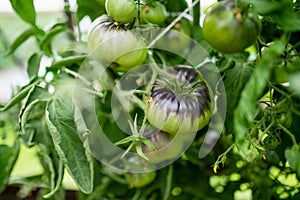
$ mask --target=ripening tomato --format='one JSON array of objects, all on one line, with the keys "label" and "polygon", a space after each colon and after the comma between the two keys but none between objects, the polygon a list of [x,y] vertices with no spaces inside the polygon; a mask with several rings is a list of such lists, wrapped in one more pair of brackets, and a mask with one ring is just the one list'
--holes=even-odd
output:
[{"label": "ripening tomato", "polygon": [[151,125],[152,125],[158,129],[171,134],[182,133],[194,133],[201,129],[209,122],[211,114],[211,101],[209,89],[200,72],[189,66],[181,65],[168,68],[166,72],[175,77],[172,79],[167,78],[162,75],[158,77],[152,89],[149,101],[149,108],[146,116]]},{"label": "ripening tomato", "polygon": [[146,44],[140,35],[137,33],[119,26],[114,25],[114,21],[110,17],[106,15],[102,15],[95,20],[92,24],[87,36],[87,43],[88,47],[92,50],[95,57],[104,62],[108,64],[116,71],[121,71],[125,72],[143,63],[146,58],[147,54]]},{"label": "ripening tomato", "polygon": [[260,34],[261,24],[260,20],[257,14],[253,11],[249,5],[242,2],[238,1],[225,0],[225,1],[218,2],[215,6],[211,8],[206,15],[203,22],[203,34],[204,38],[212,47],[221,52],[228,53],[233,53],[243,51],[247,47],[253,44],[256,40],[259,34]]}]

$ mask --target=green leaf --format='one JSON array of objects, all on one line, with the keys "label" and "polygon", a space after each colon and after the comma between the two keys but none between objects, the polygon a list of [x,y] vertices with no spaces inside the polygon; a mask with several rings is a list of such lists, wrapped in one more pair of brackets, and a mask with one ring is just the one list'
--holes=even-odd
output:
[{"label": "green leaf", "polygon": [[54,37],[58,35],[58,34],[63,32],[67,30],[67,26],[66,23],[58,23],[54,25],[53,25],[50,29],[43,37],[40,42],[41,49],[42,49],[44,54],[48,56],[52,56],[53,52],[52,51],[52,47],[51,45]]},{"label": "green leaf", "polygon": [[283,43],[280,41],[275,41],[263,55],[260,62],[256,67],[253,74],[248,82],[245,87],[241,94],[241,97],[237,107],[234,112],[234,123],[236,142],[244,138],[249,127],[251,126],[256,110],[258,104],[258,100],[262,97],[263,93],[269,79],[271,72],[273,68],[273,60],[278,57],[283,53],[284,47]]},{"label": "green leaf", "polygon": [[51,68],[57,69],[61,69],[62,67],[69,66],[76,63],[81,63],[85,60],[87,56],[85,55],[76,55],[74,56],[70,56],[54,62],[53,63],[51,66]]},{"label": "green leaf", "polygon": [[90,1],[82,0],[77,0],[78,9],[77,11],[79,19],[80,20],[84,18],[85,16],[89,16],[91,19],[92,20],[96,19],[99,16],[105,13],[105,0],[88,0]]},{"label": "green leaf", "polygon": [[93,186],[93,164],[91,160],[87,155],[86,151],[76,129],[76,126],[74,120],[74,105],[71,97],[61,94],[56,94],[53,100],[49,102],[47,107],[46,114],[46,120],[47,126],[50,132],[54,142],[55,148],[61,160],[63,161],[66,168],[72,177],[75,182],[83,192],[88,193],[92,192]]},{"label": "green leaf", "polygon": [[[64,173],[64,169],[63,162],[55,151],[54,148],[50,148],[46,145],[40,144],[39,146],[41,151],[43,152],[40,159],[45,171],[45,173],[49,178],[48,177],[50,184],[50,191],[46,194],[43,195],[44,198],[49,198],[55,194],[59,190],[62,185],[62,182]],[[45,134],[45,136],[50,136],[49,132],[48,134]]]},{"label": "green leaf", "polygon": [[292,147],[291,149],[285,149],[285,150],[284,154],[286,159],[287,159],[287,161],[292,169],[295,170],[296,174],[299,180],[300,176],[300,152],[298,148],[297,149],[297,145],[296,147]]},{"label": "green leaf", "polygon": [[0,112],[1,112],[5,111],[9,109],[15,105],[21,102],[28,94],[32,88],[36,86],[40,81],[39,79],[32,79],[28,84],[22,87],[19,91],[5,106],[1,107],[0,108]]},{"label": "green leaf", "polygon": [[[31,140],[33,136],[34,132],[35,134],[34,126],[31,126],[30,121],[35,121],[39,122],[41,120],[45,113],[46,104],[49,99],[50,99],[50,95],[48,94],[47,90],[39,86],[36,86],[32,87],[27,96],[25,100],[22,108],[19,114],[19,119],[20,131],[24,136],[28,140],[24,140],[28,142],[27,145],[29,146],[33,144]],[[28,132],[27,128],[29,128]]]},{"label": "green leaf", "polygon": [[284,155],[287,160],[289,164],[292,169],[296,169],[297,165],[299,165],[300,163],[300,152],[299,150],[295,148],[290,148],[292,149],[285,149]]},{"label": "green leaf", "polygon": [[36,27],[36,14],[34,5],[33,0],[10,0],[12,6],[15,11],[22,19],[35,27]]},{"label": "green leaf", "polygon": [[13,147],[10,147],[4,144],[0,144],[0,186],[0,193],[5,189],[6,185],[8,182],[9,177],[17,158],[19,150],[19,144],[17,141]]},{"label": "green leaf", "polygon": [[58,192],[60,188],[62,183],[64,170],[62,161],[59,157],[55,149],[53,141],[49,131],[46,125],[45,112],[47,104],[50,99],[50,95],[48,93],[46,89],[39,86],[35,86],[29,93],[19,114],[20,130],[22,134],[22,138],[24,142],[27,146],[31,146],[37,143],[41,151],[40,160],[42,164],[45,171],[44,176],[48,178],[45,181],[49,187],[48,193],[44,195],[45,198],[49,198]]},{"label": "green leaf", "polygon": [[274,17],[277,23],[281,26],[283,30],[292,32],[295,31],[300,31],[300,14],[295,12],[293,8],[292,4],[281,8],[281,9],[279,13],[276,13]]},{"label": "green leaf", "polygon": [[15,52],[16,49],[21,45],[28,39],[35,34],[35,32],[33,28],[30,28],[26,30],[18,36],[10,46],[6,53],[5,53],[7,56]]},{"label": "green leaf", "polygon": [[267,15],[273,12],[280,10],[282,5],[280,4],[283,4],[279,1],[261,0],[247,0],[245,1],[251,4],[252,4],[256,12],[261,15]]},{"label": "green leaf", "polygon": [[249,3],[252,4],[257,13],[261,15],[268,15],[275,19],[276,23],[280,25],[284,31],[299,31],[300,29],[300,14],[294,11],[294,5],[293,1],[287,0],[276,1],[268,0],[245,0]]},{"label": "green leaf", "polygon": [[41,60],[42,58],[42,54],[40,53],[35,53],[29,58],[28,63],[27,69],[27,73],[30,79],[31,78],[38,76],[39,69]]},{"label": "green leaf", "polygon": [[225,121],[228,132],[231,132],[233,125],[233,112],[237,106],[240,99],[241,93],[254,70],[253,66],[250,65],[250,63],[245,63],[244,64],[242,60],[235,60],[234,63],[235,63],[234,67],[230,69],[225,71],[225,76],[223,82],[225,87],[226,93],[227,104],[226,121]]}]

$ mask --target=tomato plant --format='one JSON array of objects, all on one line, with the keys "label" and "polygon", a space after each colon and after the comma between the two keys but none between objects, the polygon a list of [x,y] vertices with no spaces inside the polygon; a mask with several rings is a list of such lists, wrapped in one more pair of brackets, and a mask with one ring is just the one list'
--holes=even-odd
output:
[{"label": "tomato plant", "polygon": [[[165,200],[214,199],[288,199],[295,200],[300,198],[300,138],[299,134],[300,112],[300,67],[299,62],[300,2],[296,0],[224,0],[206,5],[198,0],[187,1],[183,0],[76,0],[76,7],[66,0],[63,12],[48,14],[56,16],[48,23],[43,22],[45,15],[36,11],[34,0],[9,1],[16,15],[12,16],[18,23],[0,20],[0,82],[3,70],[1,66],[21,65],[28,78],[26,83],[14,87],[11,98],[0,103],[0,199],[11,199],[10,190],[17,191],[13,196],[24,199],[31,195],[35,199],[74,199],[78,200],[115,199],[161,199]],[[20,23],[17,31],[13,25]],[[70,197],[69,191],[77,194]],[[31,174],[27,168],[35,171]]]}]

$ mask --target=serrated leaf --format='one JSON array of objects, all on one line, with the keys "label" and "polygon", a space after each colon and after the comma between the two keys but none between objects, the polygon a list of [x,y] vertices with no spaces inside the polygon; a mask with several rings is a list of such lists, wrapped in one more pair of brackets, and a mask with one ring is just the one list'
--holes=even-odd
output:
[{"label": "serrated leaf", "polygon": [[58,94],[56,94],[55,98],[49,102],[46,111],[46,123],[51,135],[54,142],[55,148],[61,160],[63,161],[66,168],[72,177],[75,182],[83,192],[88,193],[92,192],[93,184],[93,171],[92,167],[93,165],[91,161],[86,154],[86,150],[83,146],[83,144],[77,132],[76,127],[74,120],[74,106],[71,97],[67,96],[61,96]]},{"label": "serrated leaf", "polygon": [[42,58],[42,54],[40,53],[35,53],[29,58],[27,68],[27,73],[30,79],[31,78],[36,77],[38,75],[40,64]]},{"label": "serrated leaf", "polygon": [[266,86],[272,70],[274,66],[273,65],[273,59],[279,56],[283,53],[284,47],[283,43],[280,41],[275,41],[264,54],[261,59],[261,61],[256,67],[253,74],[243,90],[237,107],[234,112],[234,121],[235,135],[236,141],[238,141],[246,136],[247,129],[250,127],[254,117],[258,103],[258,101],[261,97]]},{"label": "serrated leaf", "polygon": [[[19,118],[20,132],[28,139],[24,141],[27,141],[29,146],[31,145],[33,141],[31,141],[35,132],[35,131],[32,125],[31,127],[30,121],[35,121],[39,122],[39,121],[44,115],[47,101],[50,99],[50,95],[48,93],[46,89],[39,86],[35,86],[31,88],[31,89],[28,93],[21,110],[19,114]],[[29,131],[27,133],[27,127],[29,127]]]},{"label": "serrated leaf", "polygon": [[[46,194],[43,195],[44,198],[49,198],[55,194],[60,188],[61,187],[64,173],[64,170],[63,161],[59,159],[59,157],[55,151],[53,147],[53,149],[48,147],[48,146],[41,144],[39,146],[42,152],[43,152],[41,160],[43,161],[42,164],[44,168],[45,172],[48,176],[50,180],[50,191]],[[49,136],[48,134],[45,135]]]},{"label": "serrated leaf", "polygon": [[29,23],[34,26],[36,26],[36,14],[34,5],[33,0],[10,0],[12,6],[16,13],[25,21]]},{"label": "serrated leaf", "polygon": [[20,131],[22,135],[23,140],[27,146],[31,146],[39,142],[35,136],[37,132],[36,128],[38,127],[41,122],[42,118],[45,113],[45,109],[48,101],[36,99],[38,100],[32,102],[29,106],[27,106],[23,114],[20,119]]},{"label": "serrated leaf", "polygon": [[17,37],[10,46],[6,53],[4,54],[9,55],[15,52],[16,49],[21,45],[28,39],[35,34],[35,32],[33,28],[30,28],[26,30]]},{"label": "serrated leaf", "polygon": [[2,144],[0,146],[0,182],[0,193],[4,190],[7,184],[9,177],[17,158],[19,150],[19,143],[16,142],[14,146],[12,147]]}]

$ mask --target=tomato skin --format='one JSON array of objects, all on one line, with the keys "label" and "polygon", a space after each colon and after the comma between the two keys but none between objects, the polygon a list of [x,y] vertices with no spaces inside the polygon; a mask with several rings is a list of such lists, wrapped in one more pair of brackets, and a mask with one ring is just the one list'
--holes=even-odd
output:
[{"label": "tomato skin", "polygon": [[153,182],[156,177],[156,171],[152,170],[141,173],[142,172],[136,172],[141,170],[140,169],[144,167],[147,168],[150,166],[146,165],[145,160],[141,160],[135,157],[131,157],[126,163],[127,171],[129,172],[124,173],[124,176],[126,180],[131,187],[140,188],[145,186]]},{"label": "tomato skin", "polygon": [[146,58],[147,54],[146,44],[141,37],[137,34],[129,30],[125,29],[121,27],[116,27],[112,19],[106,15],[102,15],[95,20],[92,24],[87,36],[87,43],[88,47],[92,50],[95,57],[104,62],[108,64],[112,64],[109,66],[116,71],[121,71],[125,72],[143,63]]},{"label": "tomato skin", "polygon": [[167,72],[171,74],[175,79],[171,81],[163,77],[158,77],[158,78],[152,89],[151,96],[149,102],[149,108],[146,116],[151,125],[152,125],[158,129],[171,134],[175,134],[179,133],[181,134],[194,133],[203,128],[207,124],[210,119],[211,113],[211,101],[208,87],[198,71],[191,67],[181,65],[179,66],[171,67],[167,69]]},{"label": "tomato skin", "polygon": [[136,173],[128,173],[124,174],[124,176],[128,183],[131,187],[140,188],[145,186],[149,184],[154,181],[154,180],[156,176],[156,172],[154,171],[150,172]]},{"label": "tomato skin", "polygon": [[135,0],[106,0],[105,4],[105,8],[108,15],[109,16],[114,20],[120,23],[124,23],[123,24],[129,23],[133,21],[137,14],[137,7],[134,1]]},{"label": "tomato skin", "polygon": [[239,5],[232,1],[225,0],[216,4],[206,15],[203,22],[203,34],[204,38],[212,47],[221,52],[226,53],[234,53],[242,51],[247,47],[254,43],[260,32],[261,27],[261,23],[258,15],[253,12],[249,7],[245,13],[243,13],[243,10],[246,5]]},{"label": "tomato skin", "polygon": [[145,21],[149,23],[156,24],[162,26],[164,25],[167,15],[167,12],[165,6],[159,2],[155,1],[157,2],[154,2],[149,5],[143,5],[141,8],[140,16],[143,22],[144,21]]}]

